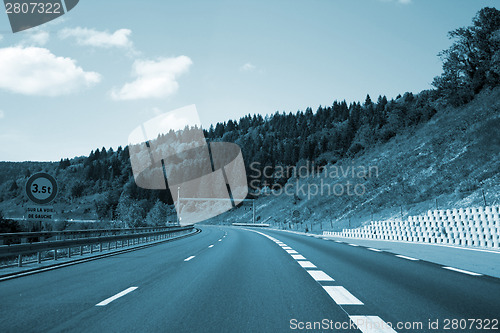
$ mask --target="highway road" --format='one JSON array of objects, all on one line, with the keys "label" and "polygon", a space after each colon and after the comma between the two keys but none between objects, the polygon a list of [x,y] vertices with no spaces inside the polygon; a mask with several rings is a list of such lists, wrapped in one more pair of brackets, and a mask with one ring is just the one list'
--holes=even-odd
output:
[{"label": "highway road", "polygon": [[0,332],[279,332],[302,331],[349,332],[492,332],[500,331],[500,279],[476,275],[403,256],[399,257],[379,249],[370,249],[318,238],[271,230],[210,226],[202,226],[199,234],[175,241],[115,256],[0,282]]}]

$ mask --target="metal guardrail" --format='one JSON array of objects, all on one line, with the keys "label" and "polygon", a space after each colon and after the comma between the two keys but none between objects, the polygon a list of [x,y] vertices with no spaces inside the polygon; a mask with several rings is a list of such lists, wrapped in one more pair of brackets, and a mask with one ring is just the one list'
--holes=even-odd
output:
[{"label": "metal guardrail", "polygon": [[150,227],[132,228],[94,229],[59,231],[20,232],[16,233],[0,233],[0,245],[6,245],[39,242],[50,240],[61,240],[82,238],[95,237],[110,235],[133,234],[147,232],[153,232],[172,229],[178,226],[170,226],[168,227]]},{"label": "metal guardrail", "polygon": [[[114,248],[124,247],[154,241],[171,238],[180,234],[184,234],[194,229],[194,225],[184,227],[141,228],[136,229],[119,229],[128,232],[117,235],[106,235],[94,237],[78,238],[60,240],[35,242],[19,244],[5,245],[0,246],[0,258],[17,258],[17,267],[23,266],[23,256],[32,255],[36,254],[36,262],[41,263],[42,259],[42,253],[53,251],[53,260],[58,260],[58,250],[63,249],[67,250],[67,257],[72,257],[72,249],[78,248],[77,254],[84,255],[86,246],[88,254],[95,252],[95,247],[97,244],[99,253],[103,251],[103,245],[107,243],[107,250],[111,249],[112,243],[115,243]],[[34,232],[36,233],[21,233],[32,235],[36,234],[38,235],[46,233]],[[56,234],[65,233],[71,234],[75,232],[52,232]],[[9,234],[0,234],[1,237]],[[143,229],[155,229],[148,231]],[[100,230],[100,232],[105,232],[105,230]],[[91,231],[96,232],[96,230],[88,230]],[[132,230],[138,231],[133,233]]]}]

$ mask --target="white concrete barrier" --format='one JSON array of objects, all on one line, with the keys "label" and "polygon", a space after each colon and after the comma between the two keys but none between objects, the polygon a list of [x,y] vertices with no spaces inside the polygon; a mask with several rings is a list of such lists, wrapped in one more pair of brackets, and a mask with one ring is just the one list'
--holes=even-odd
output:
[{"label": "white concrete barrier", "polygon": [[372,221],[367,225],[353,229],[345,229],[341,232],[324,231],[323,235],[355,238],[389,240],[395,240],[413,242],[433,243],[499,249],[500,237],[500,206],[487,206],[485,207],[472,207],[441,210],[430,210],[424,215],[410,216],[405,220]]}]

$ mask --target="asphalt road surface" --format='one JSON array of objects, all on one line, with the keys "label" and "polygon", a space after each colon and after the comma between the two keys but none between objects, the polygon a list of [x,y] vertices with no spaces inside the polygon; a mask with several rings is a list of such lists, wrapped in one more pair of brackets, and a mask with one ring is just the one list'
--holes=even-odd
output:
[{"label": "asphalt road surface", "polygon": [[202,232],[194,236],[140,250],[50,271],[0,282],[0,331],[5,332],[286,332],[294,331],[361,332],[500,332],[500,279],[477,275],[406,257],[399,257],[379,249],[371,249],[323,239],[270,230],[223,227],[201,227]]}]

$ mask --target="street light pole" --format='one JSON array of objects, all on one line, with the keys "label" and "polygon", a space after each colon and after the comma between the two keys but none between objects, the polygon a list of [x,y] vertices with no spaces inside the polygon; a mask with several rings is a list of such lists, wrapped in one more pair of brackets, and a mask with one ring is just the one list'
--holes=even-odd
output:
[{"label": "street light pole", "polygon": [[178,200],[176,201],[178,201],[177,205],[178,209],[177,218],[177,225],[180,226],[180,216],[179,216],[181,211],[180,200],[180,187],[178,187],[178,191],[177,192],[178,196]]}]

